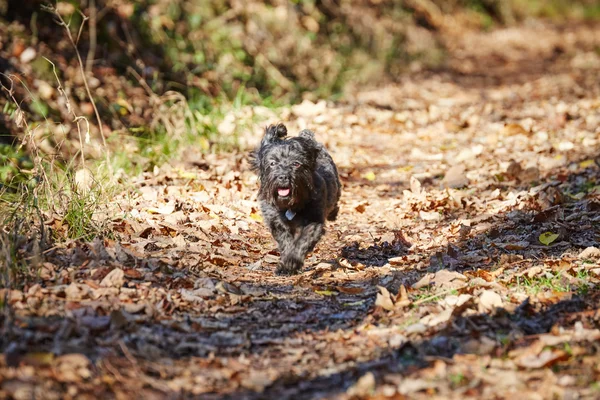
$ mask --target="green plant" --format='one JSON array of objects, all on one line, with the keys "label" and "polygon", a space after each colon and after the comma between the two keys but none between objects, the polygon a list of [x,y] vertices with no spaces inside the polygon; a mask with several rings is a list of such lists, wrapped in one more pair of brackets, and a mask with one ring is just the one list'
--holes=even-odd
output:
[{"label": "green plant", "polygon": [[566,292],[571,291],[571,286],[562,276],[560,271],[556,272],[548,272],[542,275],[531,277],[521,276],[516,278],[516,282],[513,286],[529,294],[534,295],[545,291]]}]

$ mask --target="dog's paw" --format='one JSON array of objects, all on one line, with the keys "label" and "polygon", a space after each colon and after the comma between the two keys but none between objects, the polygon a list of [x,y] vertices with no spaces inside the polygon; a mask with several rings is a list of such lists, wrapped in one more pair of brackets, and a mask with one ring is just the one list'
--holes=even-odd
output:
[{"label": "dog's paw", "polygon": [[303,266],[304,262],[303,260],[293,256],[282,256],[281,260],[276,271],[277,275],[289,275],[298,274],[301,270]]}]

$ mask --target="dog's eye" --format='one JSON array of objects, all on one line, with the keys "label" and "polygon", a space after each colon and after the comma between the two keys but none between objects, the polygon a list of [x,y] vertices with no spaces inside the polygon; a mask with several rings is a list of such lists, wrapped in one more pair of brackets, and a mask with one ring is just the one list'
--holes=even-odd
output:
[{"label": "dog's eye", "polygon": [[274,161],[272,161],[268,164],[272,167],[275,166],[276,162]]},{"label": "dog's eye", "polygon": [[301,165],[301,163],[296,161],[297,162],[293,162],[294,169],[295,168],[299,168]]}]

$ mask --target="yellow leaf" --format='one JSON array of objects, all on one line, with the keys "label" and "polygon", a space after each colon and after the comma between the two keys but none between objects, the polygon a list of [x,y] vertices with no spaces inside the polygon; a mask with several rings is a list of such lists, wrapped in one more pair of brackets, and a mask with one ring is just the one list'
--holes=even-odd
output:
[{"label": "yellow leaf", "polygon": [[116,100],[116,103],[120,106],[127,109],[129,111],[131,111],[133,109],[131,105],[125,99],[121,98],[120,98]]},{"label": "yellow leaf", "polygon": [[520,134],[522,135],[526,135],[529,133],[524,127],[519,124],[511,123],[507,123],[502,130],[502,134],[504,135],[511,136]]},{"label": "yellow leaf", "polygon": [[573,194],[567,193],[567,195],[573,199],[577,200],[581,200],[587,194],[584,192],[578,192],[580,193]]},{"label": "yellow leaf", "polygon": [[365,303],[365,300],[361,300],[359,301],[344,303],[343,302],[343,306],[348,307],[359,306]]},{"label": "yellow leaf", "polygon": [[253,213],[250,214],[250,218],[256,221],[260,222],[264,221],[263,220],[262,216],[258,213],[253,212]]},{"label": "yellow leaf", "polygon": [[545,232],[541,234],[540,233],[539,240],[540,242],[545,245],[549,245],[556,240],[559,236],[558,234],[550,232]]},{"label": "yellow leaf", "polygon": [[376,178],[376,176],[374,172],[372,171],[370,171],[365,174],[362,176],[366,179],[370,181],[374,181]]},{"label": "yellow leaf", "polygon": [[37,366],[47,365],[51,364],[54,359],[54,354],[45,352],[34,352],[28,353],[24,356],[25,363]]},{"label": "yellow leaf", "polygon": [[589,159],[584,161],[583,161],[579,163],[580,167],[583,168],[587,168],[595,165],[595,161],[593,159]]},{"label": "yellow leaf", "polygon": [[208,139],[204,137],[200,137],[199,141],[199,145],[201,150],[205,151],[209,150],[210,147],[210,143]]},{"label": "yellow leaf", "polygon": [[183,179],[196,179],[197,177],[197,175],[193,172],[186,171],[179,169],[178,171],[177,169],[178,176]]},{"label": "yellow leaf", "polygon": [[334,291],[328,290],[315,290],[315,293],[325,296],[333,296],[338,295],[338,293]]}]

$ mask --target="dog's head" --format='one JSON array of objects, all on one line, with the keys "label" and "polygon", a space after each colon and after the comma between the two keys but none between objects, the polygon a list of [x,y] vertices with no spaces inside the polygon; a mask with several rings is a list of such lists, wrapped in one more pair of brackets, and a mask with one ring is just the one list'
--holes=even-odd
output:
[{"label": "dog's head", "polygon": [[268,126],[260,145],[252,154],[251,162],[254,170],[258,173],[260,182],[259,198],[270,202],[282,210],[300,208],[310,197],[313,187],[313,176],[315,169],[318,150],[313,133],[307,130],[302,131],[298,137],[286,138],[288,129],[282,124]]}]

